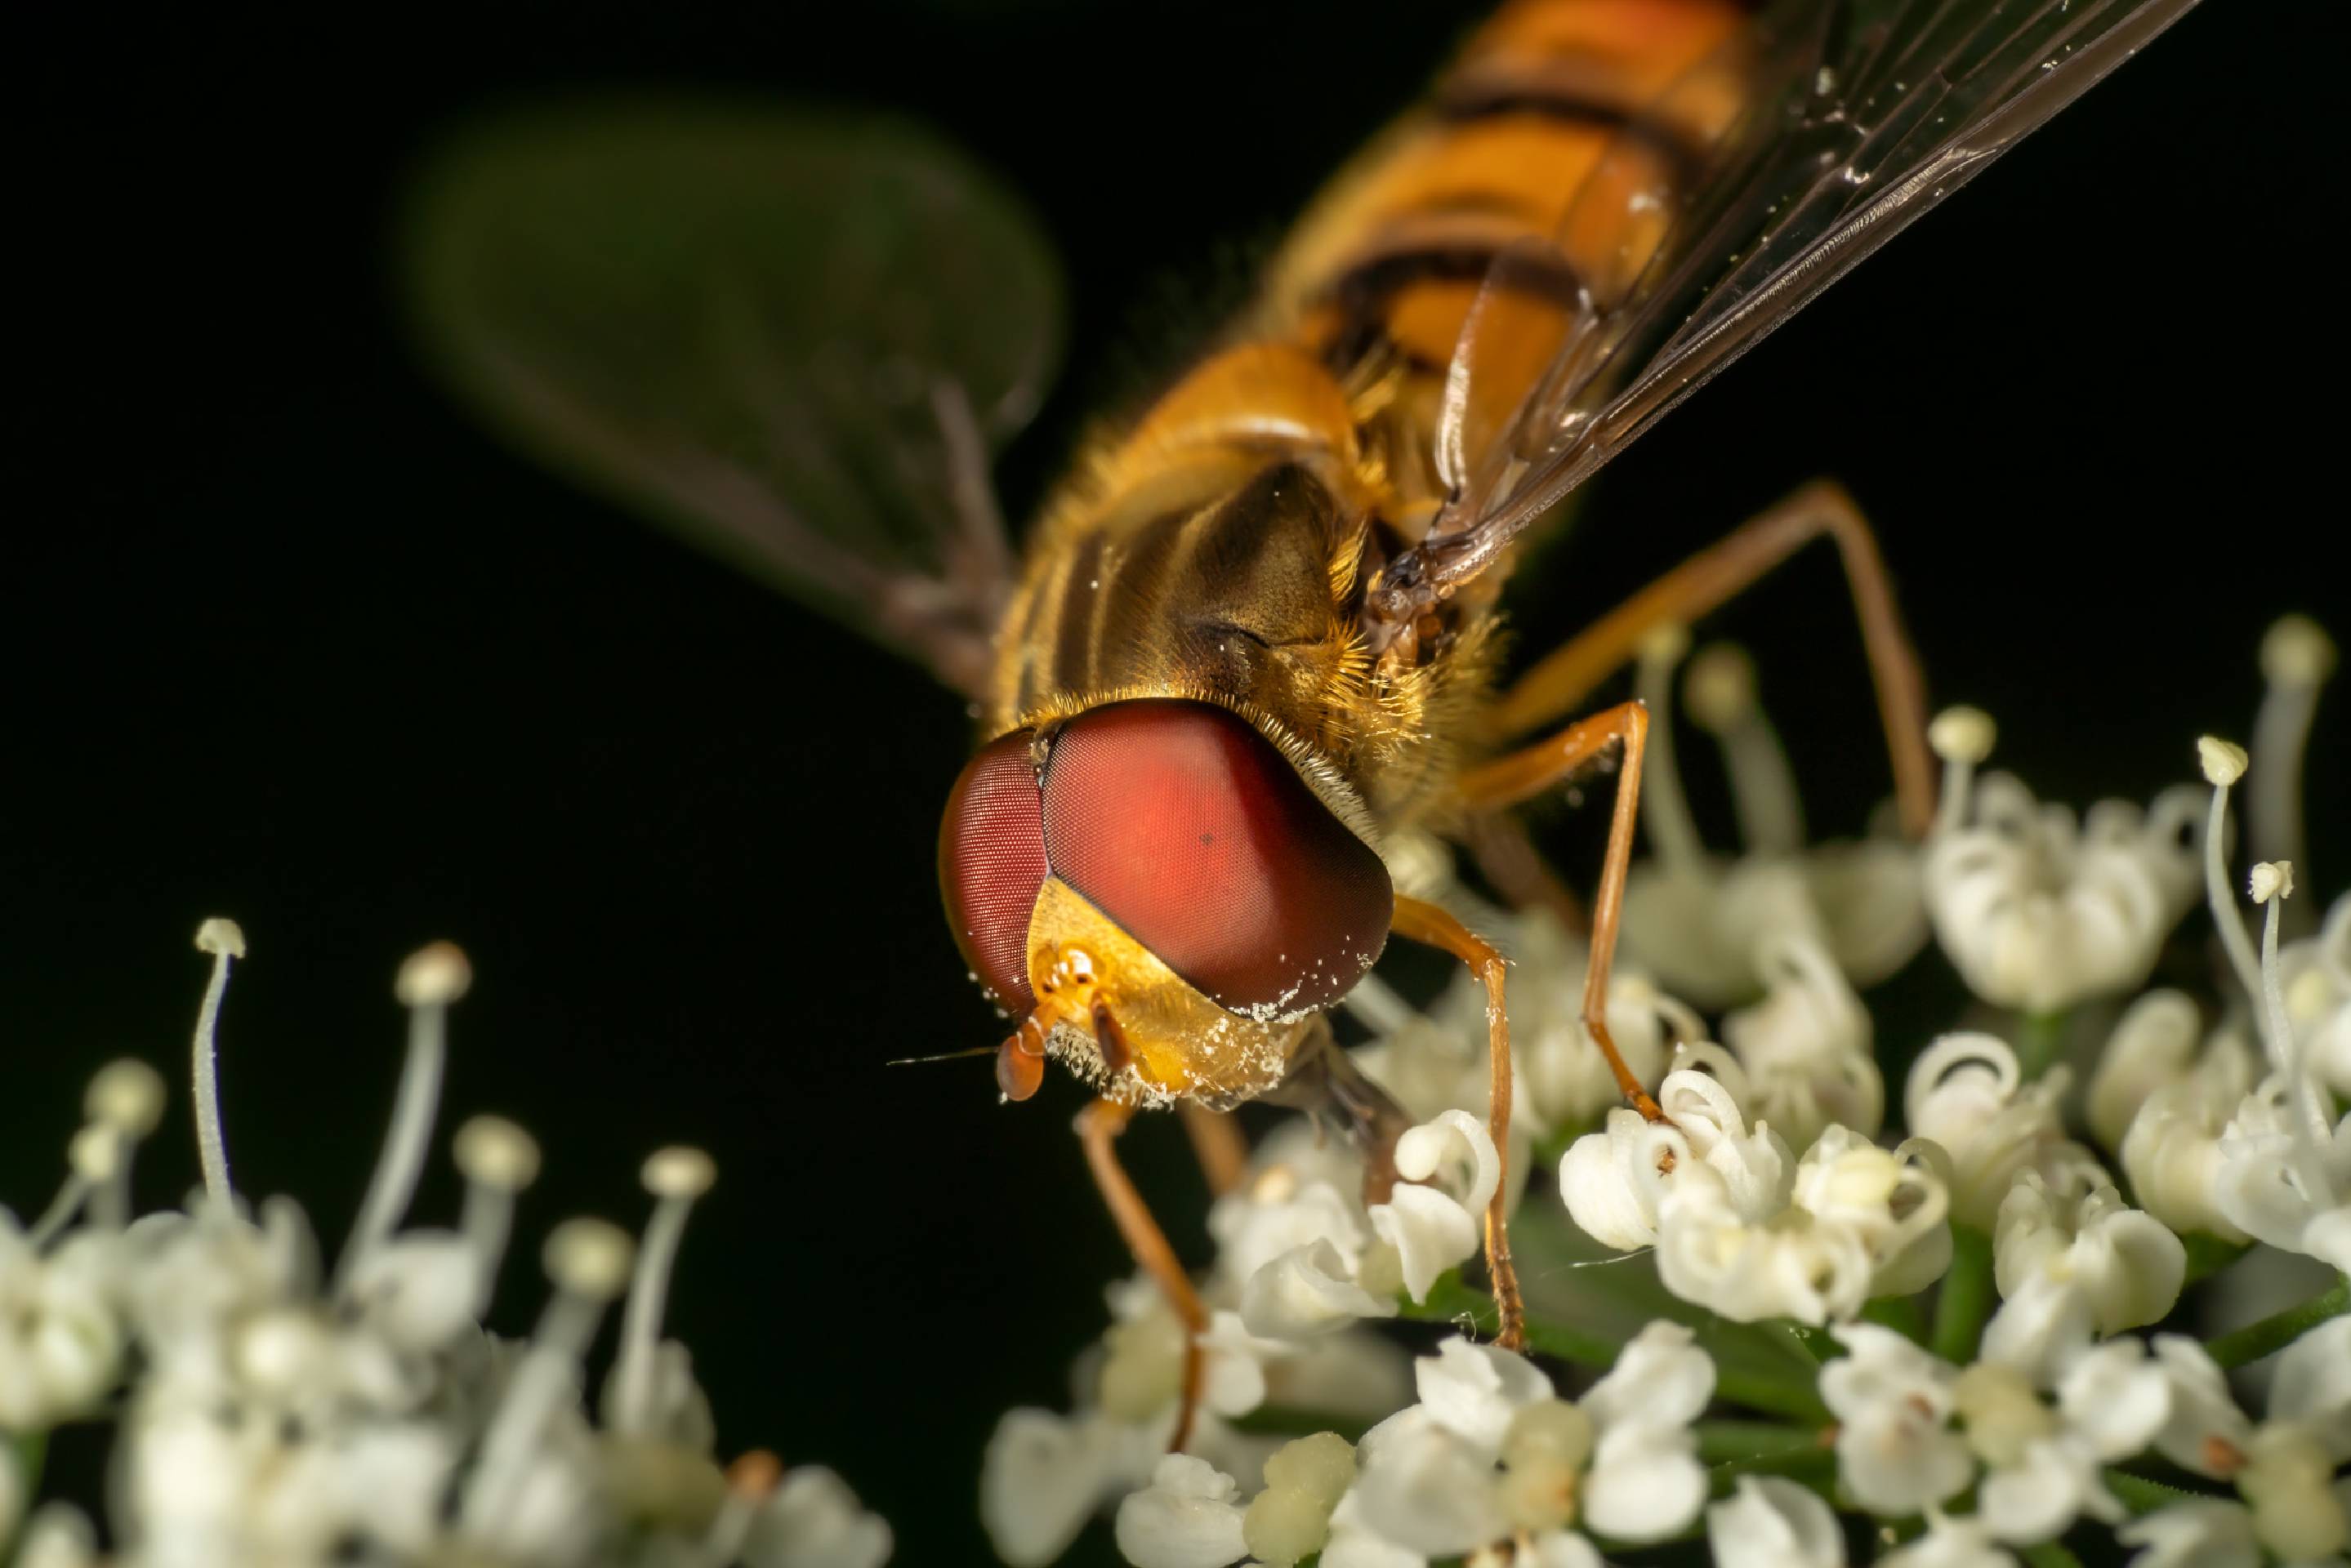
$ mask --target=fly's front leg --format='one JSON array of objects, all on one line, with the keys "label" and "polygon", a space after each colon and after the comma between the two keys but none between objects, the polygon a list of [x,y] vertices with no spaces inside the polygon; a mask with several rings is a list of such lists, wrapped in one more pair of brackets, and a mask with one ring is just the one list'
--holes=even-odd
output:
[{"label": "fly's front leg", "polygon": [[1468,964],[1486,990],[1489,1043],[1489,1131],[1499,1162],[1499,1179],[1484,1217],[1483,1237],[1488,1271],[1499,1314],[1498,1343],[1507,1349],[1523,1349],[1525,1334],[1523,1303],[1510,1253],[1507,1227],[1509,1133],[1512,1112],[1513,1081],[1504,983],[1505,962],[1499,953],[1438,905],[1398,895],[1392,927],[1395,934],[1447,951]]},{"label": "fly's front leg", "polygon": [[1169,1445],[1170,1452],[1180,1451],[1189,1439],[1202,1389],[1203,1358],[1198,1338],[1208,1328],[1208,1315],[1187,1273],[1117,1158],[1114,1143],[1133,1116],[1132,1107],[1102,1098],[1080,1114],[1077,1127],[1092,1177],[1132,1254],[1158,1284],[1182,1324],[1185,1340],[1178,1416]]},{"label": "fly's front leg", "polygon": [[1385,1090],[1357,1068],[1349,1054],[1338,1045],[1326,1017],[1317,1016],[1310,1022],[1310,1032],[1293,1056],[1287,1075],[1274,1090],[1259,1096],[1260,1102],[1302,1111],[1320,1122],[1326,1117],[1335,1119],[1365,1159],[1361,1197],[1366,1206],[1390,1201],[1398,1179],[1394,1158],[1397,1141],[1413,1124],[1410,1117]]},{"label": "fly's front leg", "polygon": [[1824,535],[1834,540],[1851,587],[1886,732],[1902,824],[1910,837],[1923,837],[1933,819],[1938,773],[1927,744],[1924,680],[1895,602],[1889,577],[1867,522],[1842,486],[1820,481],[1799,490],[1641,591],[1524,672],[1498,702],[1493,716],[1498,734],[1520,735],[1571,712],[1601,681],[1631,660],[1648,634],[1663,624],[1692,621],[1741,592],[1807,542]]},{"label": "fly's front leg", "polygon": [[1178,1105],[1179,1116],[1212,1197],[1221,1197],[1237,1189],[1248,1176],[1249,1146],[1231,1113],[1215,1111],[1196,1102],[1186,1100]]},{"label": "fly's front leg", "polygon": [[1635,701],[1606,710],[1526,749],[1470,770],[1458,781],[1461,796],[1473,810],[1497,811],[1525,801],[1560,784],[1617,748],[1622,751],[1608,844],[1593,909],[1589,962],[1580,1019],[1598,1045],[1626,1099],[1652,1122],[1666,1119],[1656,1101],[1630,1070],[1614,1043],[1605,1021],[1606,994],[1619,929],[1636,816],[1648,721],[1645,704]]}]

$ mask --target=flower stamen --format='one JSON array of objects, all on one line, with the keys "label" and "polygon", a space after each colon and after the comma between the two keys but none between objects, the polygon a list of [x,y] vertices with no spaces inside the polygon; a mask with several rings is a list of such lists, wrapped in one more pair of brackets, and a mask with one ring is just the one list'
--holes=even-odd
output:
[{"label": "flower stamen", "polygon": [[216,1063],[216,1028],[232,961],[246,957],[246,944],[241,929],[232,919],[214,918],[202,922],[195,938],[195,947],[214,958],[213,969],[201,1004],[193,1039],[193,1090],[199,1155],[207,1198],[225,1204],[233,1196],[219,1106]]},{"label": "flower stamen", "polygon": [[[2207,735],[2197,742],[2201,768],[2213,791],[2204,843],[2206,895],[2220,940],[2245,995],[2258,1006],[2262,992],[2258,959],[2230,892],[2223,858],[2228,789],[2244,776],[2250,761],[2243,747]],[[2273,1065],[2283,1065],[2272,1042]]]},{"label": "flower stamen", "polygon": [[459,1230],[475,1261],[477,1281],[474,1308],[477,1314],[486,1308],[511,1229],[515,1197],[536,1180],[541,1158],[537,1144],[523,1128],[502,1117],[477,1115],[461,1127],[453,1143],[453,1158],[466,1183]]},{"label": "flower stamen", "polygon": [[1692,659],[1684,680],[1684,695],[1693,721],[1714,736],[1722,748],[1742,841],[1750,855],[1778,856],[1795,855],[1805,839],[1801,801],[1788,756],[1760,703],[1753,661],[1743,649],[1727,642],[1709,645]]},{"label": "flower stamen", "polygon": [[395,981],[395,997],[411,1011],[407,1046],[383,1149],[338,1269],[338,1290],[344,1290],[366,1257],[384,1241],[405,1211],[423,1161],[435,1113],[446,1056],[446,1008],[470,988],[470,967],[462,950],[450,942],[432,942],[403,961]]},{"label": "flower stamen", "polygon": [[658,1150],[643,1163],[641,1182],[658,1200],[639,1250],[623,1314],[616,1380],[619,1394],[608,1421],[616,1432],[642,1432],[651,1426],[654,1356],[670,1275],[692,1204],[715,1183],[715,1166],[704,1150],[676,1145]]}]

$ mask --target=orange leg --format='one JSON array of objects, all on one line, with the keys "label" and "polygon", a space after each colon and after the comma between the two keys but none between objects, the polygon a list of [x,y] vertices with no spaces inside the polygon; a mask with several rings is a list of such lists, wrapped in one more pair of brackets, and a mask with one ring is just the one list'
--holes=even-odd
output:
[{"label": "orange leg", "polygon": [[1439,906],[1405,896],[1396,897],[1392,929],[1395,934],[1447,951],[1468,964],[1486,989],[1489,1043],[1489,1131],[1501,1164],[1501,1177],[1484,1216],[1484,1243],[1489,1273],[1499,1316],[1499,1345],[1512,1350],[1524,1348],[1524,1307],[1510,1250],[1507,1223],[1509,1133],[1512,1109],[1513,1082],[1504,984],[1505,963],[1500,954]]},{"label": "orange leg", "polygon": [[1923,836],[1933,819],[1937,774],[1927,743],[1923,680],[1895,604],[1889,579],[1869,526],[1846,492],[1825,480],[1805,486],[1655,582],[1528,670],[1499,701],[1492,715],[1499,735],[1523,734],[1572,711],[1599,683],[1634,657],[1646,635],[1663,623],[1693,621],[1740,593],[1807,542],[1826,535],[1834,540],[1850,583],[1889,748],[1901,822],[1910,837]]},{"label": "orange leg", "polygon": [[1208,1326],[1207,1314],[1186,1272],[1115,1156],[1114,1141],[1133,1117],[1132,1107],[1100,1098],[1081,1114],[1077,1126],[1090,1171],[1131,1253],[1163,1290],[1184,1326],[1186,1340],[1178,1419],[1169,1445],[1170,1452],[1181,1450],[1188,1440],[1202,1386],[1203,1361],[1198,1337]]},{"label": "orange leg", "polygon": [[1498,810],[1525,801],[1560,784],[1621,744],[1623,754],[1603,872],[1594,902],[1590,956],[1581,1019],[1602,1051],[1624,1095],[1648,1120],[1664,1120],[1662,1111],[1624,1061],[1608,1031],[1604,1015],[1608,981],[1619,930],[1640,789],[1641,770],[1648,722],[1645,705],[1636,701],[1608,709],[1524,750],[1469,770],[1458,782],[1462,798],[1474,810]]},{"label": "orange leg", "polygon": [[1179,1104],[1179,1115],[1212,1196],[1220,1197],[1237,1189],[1247,1177],[1249,1147],[1231,1113],[1213,1111],[1189,1099]]}]

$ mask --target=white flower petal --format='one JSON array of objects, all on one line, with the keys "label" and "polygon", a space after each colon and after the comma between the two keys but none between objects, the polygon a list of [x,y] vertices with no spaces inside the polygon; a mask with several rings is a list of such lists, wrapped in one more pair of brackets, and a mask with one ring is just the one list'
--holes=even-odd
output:
[{"label": "white flower petal", "polygon": [[1336,1331],[1362,1319],[1394,1315],[1395,1303],[1377,1300],[1354,1282],[1340,1252],[1329,1241],[1317,1241],[1278,1255],[1247,1278],[1240,1298],[1240,1319],[1250,1334],[1276,1340],[1301,1339]]},{"label": "white flower petal", "polygon": [[1571,1531],[1548,1531],[1533,1538],[1531,1552],[1523,1559],[1529,1568],[1606,1568],[1604,1559],[1588,1540]]},{"label": "white flower petal", "polygon": [[1342,1497],[1332,1516],[1329,1537],[1319,1558],[1319,1568],[1427,1568],[1427,1555],[1387,1540],[1364,1521],[1360,1487]]},{"label": "white flower petal", "polygon": [[1478,1252],[1481,1240],[1480,1217],[1441,1191],[1427,1187],[1399,1183],[1388,1203],[1372,1205],[1368,1218],[1376,1235],[1396,1250],[1405,1289],[1415,1302],[1423,1301],[1438,1276]]},{"label": "white flower petal", "polygon": [[2130,1559],[2128,1568],[2259,1568],[2263,1559],[2253,1531],[2252,1511],[2237,1501],[2214,1498],[2179,1502],[2120,1526],[2116,1534],[2120,1543],[2143,1548]]},{"label": "white flower petal", "polygon": [[2126,1205],[2112,1184],[2078,1174],[2053,1188],[2036,1171],[2024,1171],[2001,1203],[1994,1232],[1995,1276],[2003,1295],[2012,1294],[2035,1274],[2082,1291],[2097,1331],[2105,1335],[2161,1320],[2175,1303],[2185,1280],[2186,1251],[2177,1236],[2151,1216]]},{"label": "white flower petal", "polygon": [[1415,1380],[1422,1408],[1432,1421],[1486,1453],[1498,1453],[1511,1419],[1521,1407],[1553,1396],[1549,1377],[1523,1356],[1498,1345],[1453,1337],[1440,1343],[1436,1355],[1415,1361]]},{"label": "white flower petal", "polygon": [[1022,1407],[1006,1412],[987,1446],[980,1481],[980,1518],[998,1555],[1015,1568],[1039,1568],[1061,1556],[1104,1497],[1107,1450],[1094,1422],[1081,1423],[1041,1409]]},{"label": "white flower petal", "polygon": [[2181,1335],[2156,1334],[2149,1344],[2168,1386],[2168,1417],[2154,1440],[2158,1449],[2175,1463],[2206,1476],[2219,1478],[2231,1474],[2251,1440],[2252,1424],[2236,1405],[2221,1371],[2198,1342]]},{"label": "white flower petal", "polygon": [[1949,1428],[1954,1370],[1895,1332],[1869,1324],[1848,1324],[1833,1330],[1850,1353],[1823,1366],[1818,1381],[1822,1397],[1840,1421],[1836,1448],[1844,1488],[1869,1511],[1896,1516],[1917,1513],[1956,1493],[1974,1477],[1974,1459],[1962,1438]]},{"label": "white flower petal", "polygon": [[[1362,1525],[1392,1543],[1430,1557],[1462,1554],[1508,1533],[1509,1524],[1497,1491],[1492,1449],[1472,1444],[1431,1418],[1387,1422],[1358,1449],[1362,1467],[1353,1493]],[[1405,1417],[1426,1417],[1424,1410],[1407,1410]]]},{"label": "white flower petal", "polygon": [[1601,1429],[1591,1466],[1584,1479],[1582,1503],[1583,1520],[1599,1533],[1629,1542],[1653,1542],[1678,1532],[1696,1518],[1706,1500],[1708,1478],[1695,1456],[1695,1438],[1686,1428],[1631,1420]]},{"label": "white flower petal", "polygon": [[1604,1245],[1625,1251],[1654,1244],[1657,1239],[1658,1210],[1668,1181],[1682,1177],[1695,1163],[1687,1138],[1667,1125],[1649,1123],[1636,1112],[1621,1106],[1608,1113],[1603,1131],[1577,1137],[1562,1159],[1559,1178],[1561,1192],[1578,1228]]},{"label": "white flower petal", "polygon": [[2064,1440],[2042,1439],[2029,1444],[2020,1464],[1991,1469],[1979,1484],[1978,1516],[1996,1538],[2021,1545],[2037,1544],[2061,1535],[2083,1511],[2119,1514],[2119,1510],[2103,1490],[2095,1457],[2081,1446]]},{"label": "white flower petal", "polygon": [[1715,1568],[1844,1568],[1846,1556],[1843,1534],[1830,1504],[1809,1489],[1782,1478],[1741,1476],[1734,1497],[1707,1508],[1707,1529]]},{"label": "white flower petal", "polygon": [[1911,1543],[1876,1558],[1876,1568],[2016,1568],[2018,1559],[1996,1543],[1980,1519],[1972,1516],[1951,1518],[1938,1513],[1930,1515],[1928,1532]]},{"label": "white flower petal", "polygon": [[2339,1314],[2304,1334],[2280,1355],[2268,1396],[2271,1420],[2302,1423],[2319,1434],[2338,1460],[2351,1458],[2351,1315]]},{"label": "white flower petal", "polygon": [[1114,1534],[1121,1552],[1134,1568],[1222,1568],[1248,1555],[1242,1534],[1243,1508],[1236,1500],[1236,1482],[1203,1460],[1187,1454],[1169,1454],[1160,1460],[1149,1487],[1127,1496],[1117,1511]]},{"label": "white flower petal", "polygon": [[2069,1282],[2037,1273],[2027,1278],[1993,1314],[1984,1328],[1979,1358],[2021,1370],[2036,1387],[2053,1386],[2064,1369],[2090,1344],[2092,1307],[2086,1293]]},{"label": "white flower petal", "polygon": [[2168,1421],[2171,1409],[2170,1382],[2159,1363],[2150,1360],[2146,1346],[2137,1340],[2117,1340],[2096,1345],[2074,1360],[2056,1382],[2059,1408],[2068,1428],[2086,1439],[2098,1458],[2111,1462],[2132,1457],[2147,1448]]},{"label": "white flower petal", "polygon": [[1645,1423],[1685,1426],[1698,1417],[1712,1397],[1718,1375],[1710,1356],[1697,1345],[1692,1329],[1663,1318],[1648,1324],[1624,1346],[1613,1366],[1577,1402],[1602,1430],[1620,1424]]}]

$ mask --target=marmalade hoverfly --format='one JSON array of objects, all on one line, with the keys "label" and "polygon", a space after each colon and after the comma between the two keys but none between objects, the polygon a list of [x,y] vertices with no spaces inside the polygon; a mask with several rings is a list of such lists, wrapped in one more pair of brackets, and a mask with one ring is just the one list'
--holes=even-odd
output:
[{"label": "marmalade hoverfly", "polygon": [[[1646,718],[1636,701],[1553,728],[1654,629],[1711,609],[1810,538],[1837,543],[1858,604],[1905,823],[1922,832],[1933,807],[1920,686],[1867,525],[1833,486],[1798,492],[1496,690],[1497,593],[1523,533],[1684,396],[2183,14],[2194,0],[1784,0],[1753,12],[1731,0],[1515,0],[1473,33],[1430,97],[1330,185],[1268,267],[1254,304],[1140,414],[1089,442],[1015,558],[988,493],[990,455],[1031,413],[1056,349],[1052,261],[1015,206],[957,155],[904,127],[705,109],[559,114],[510,123],[455,150],[420,204],[415,272],[431,340],[463,392],[521,441],[929,668],[975,703],[980,746],[949,794],[938,859],[952,932],[980,984],[1018,1023],[996,1054],[1001,1094],[1025,1099],[1057,1057],[1100,1094],[1081,1125],[1090,1165],[1128,1242],[1197,1334],[1206,1314],[1112,1148],[1134,1107],[1181,1104],[1213,1152],[1212,1112],[1264,1095],[1332,1109],[1364,1142],[1373,1183],[1390,1182],[1401,1113],[1334,1048],[1326,1016],[1398,934],[1469,962],[1488,989],[1494,1141],[1506,1149],[1511,1091],[1501,959],[1444,910],[1395,892],[1380,846],[1406,826],[1462,837],[1594,764],[1619,760],[1608,847],[1594,897],[1583,1021],[1634,1106],[1658,1112],[1614,1049],[1602,1012],[1631,846]],[[1521,1333],[1500,1191],[1486,1216],[1485,1248],[1505,1345]]]}]

